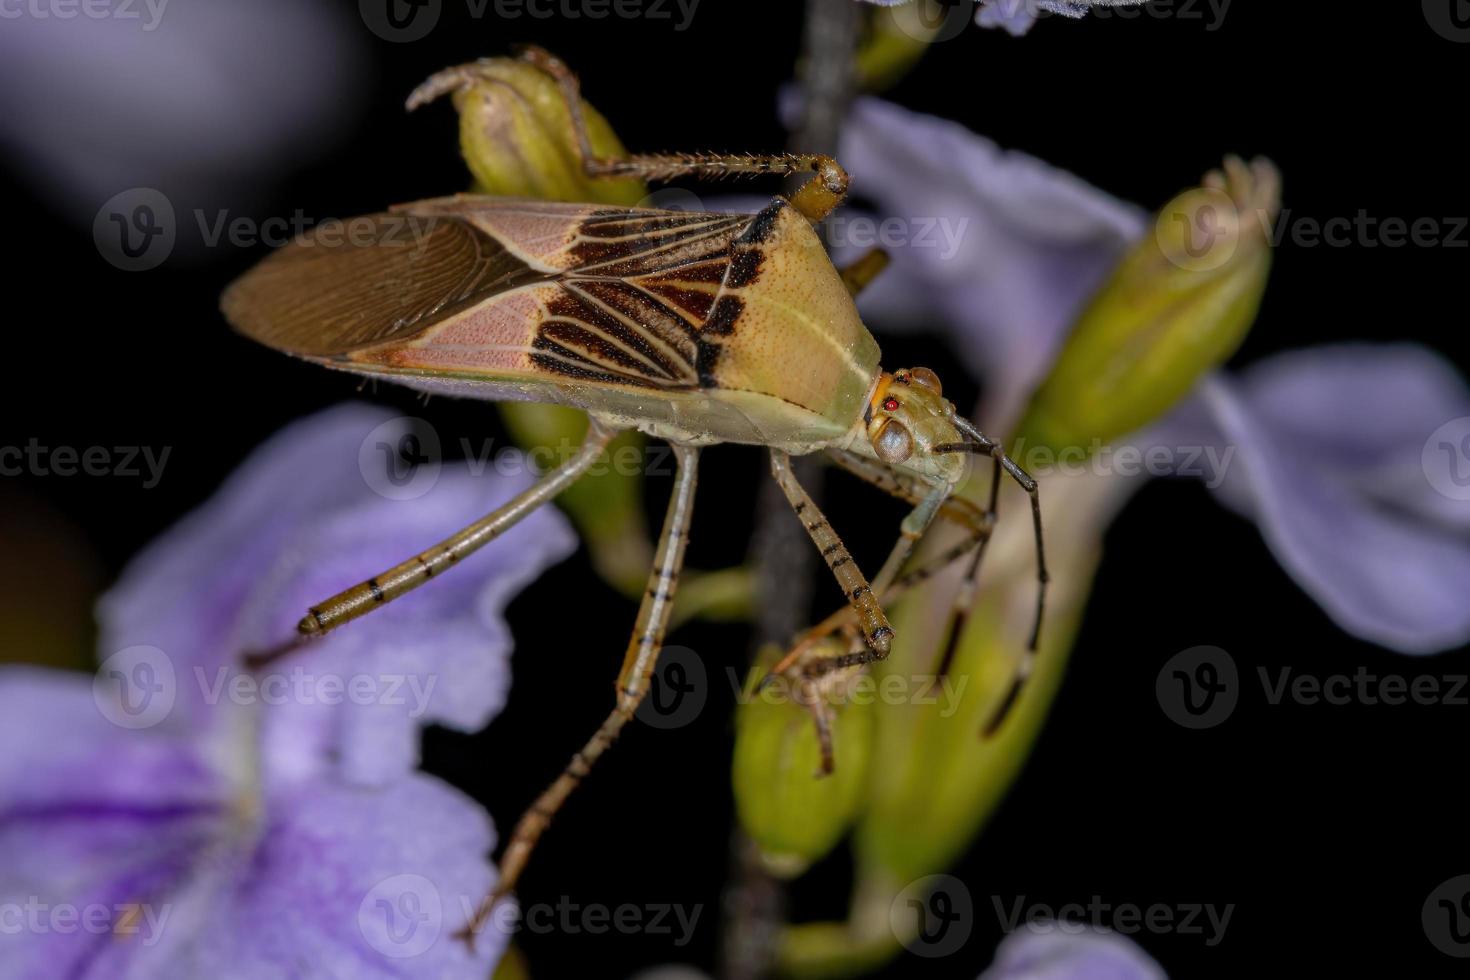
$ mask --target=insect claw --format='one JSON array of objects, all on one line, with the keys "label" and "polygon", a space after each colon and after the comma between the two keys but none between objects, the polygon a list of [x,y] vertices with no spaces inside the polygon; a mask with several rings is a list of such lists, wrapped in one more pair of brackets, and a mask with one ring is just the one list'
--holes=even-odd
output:
[{"label": "insect claw", "polygon": [[248,670],[254,672],[267,665],[298,650],[317,634],[298,635],[265,649],[245,652],[243,656],[244,663]]}]

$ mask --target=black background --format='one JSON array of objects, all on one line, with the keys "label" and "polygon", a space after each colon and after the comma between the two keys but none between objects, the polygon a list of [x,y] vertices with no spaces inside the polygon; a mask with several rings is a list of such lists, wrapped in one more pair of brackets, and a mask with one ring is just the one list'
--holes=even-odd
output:
[{"label": "black background", "polygon": [[[1245,674],[1286,664],[1300,673],[1467,673],[1465,652],[1412,660],[1346,637],[1281,571],[1255,531],[1191,483],[1154,482],[1116,522],[1066,682],[1023,776],[957,873],[977,898],[976,934],[960,953],[940,961],[901,960],[887,975],[977,976],[1001,935],[989,896],[1025,896],[1029,902],[1235,903],[1225,941],[1208,949],[1199,936],[1143,935],[1140,940],[1174,977],[1306,974],[1463,975],[1464,966],[1430,947],[1419,923],[1421,903],[1442,880],[1470,871],[1463,821],[1465,707],[1269,706],[1249,694],[1226,725],[1198,733],[1173,725],[1156,704],[1153,681],[1165,659],[1198,643],[1225,647]],[[1269,154],[1285,175],[1285,205],[1299,216],[1443,217],[1467,214],[1462,97],[1469,48],[1436,35],[1417,4],[1234,3],[1214,32],[1207,16],[1047,22],[1022,41],[976,29],[937,46],[887,98],[950,118],[1151,208],[1193,183],[1227,151]],[[208,496],[244,453],[288,420],[355,395],[355,382],[298,364],[232,336],[215,310],[219,289],[260,254],[216,248],[200,262],[126,274],[102,261],[87,229],[53,215],[14,171],[6,171],[8,276],[3,443],[172,445],[174,454],[157,489],[107,480],[19,478],[2,488],[11,501],[42,501],[96,551],[104,584],[140,546]],[[390,202],[453,192],[466,184],[448,108],[404,115],[402,97],[432,70],[533,40],[563,55],[630,148],[776,150],[785,144],[772,105],[798,54],[800,4],[703,1],[686,33],[666,21],[472,20],[450,0],[438,29],[420,42],[393,45],[371,37],[371,91],[349,137],[279,186],[261,188],[260,214],[361,214]],[[522,940],[537,976],[622,975],[659,962],[714,963],[731,830],[729,699],[716,696],[695,723],[670,733],[635,725],[560,819],[523,883],[524,901],[704,903],[699,935],[683,950],[656,936],[529,935]],[[599,583],[580,554],[547,575],[512,607],[516,678],[509,709],[480,736],[430,733],[428,767],[486,802],[502,832],[604,714],[633,608]],[[1299,248],[1282,245],[1259,323],[1235,361],[1241,365],[1290,347],[1348,339],[1422,339],[1464,364],[1463,248]],[[751,526],[740,519],[766,470],[753,449],[725,448],[705,454],[702,485],[724,502],[721,519],[697,518],[690,561],[708,568],[742,559]],[[447,437],[500,435],[493,411],[381,388],[373,399],[432,419]],[[745,628],[693,625],[676,637],[721,675],[748,655]],[[795,892],[798,919],[840,914],[846,883],[838,860]],[[876,325],[888,363],[945,364],[953,357],[936,341],[890,339]],[[841,494],[829,507],[839,528],[874,513],[870,496]],[[943,374],[963,405],[970,393],[954,367]],[[650,510],[662,511],[666,480],[650,486]],[[870,564],[880,543],[854,548]]]}]

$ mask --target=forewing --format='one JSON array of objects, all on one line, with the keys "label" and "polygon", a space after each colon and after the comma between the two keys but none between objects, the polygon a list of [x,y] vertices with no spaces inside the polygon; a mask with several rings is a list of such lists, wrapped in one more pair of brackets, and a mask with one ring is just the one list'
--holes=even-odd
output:
[{"label": "forewing", "polygon": [[413,371],[533,382],[565,380],[642,387],[691,388],[700,385],[700,364],[710,358],[701,334],[730,261],[731,243],[750,219],[740,215],[603,209],[586,206],[463,196],[423,202],[313,231],[272,254],[228,289],[222,304],[227,317],[242,333],[279,350],[366,371]]}]

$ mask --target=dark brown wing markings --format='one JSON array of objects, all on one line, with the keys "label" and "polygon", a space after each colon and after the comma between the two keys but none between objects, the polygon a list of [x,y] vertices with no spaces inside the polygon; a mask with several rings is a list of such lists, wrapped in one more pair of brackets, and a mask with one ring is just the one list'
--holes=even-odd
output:
[{"label": "dark brown wing markings", "polygon": [[[553,315],[538,331],[538,339],[553,342],[556,350],[536,345],[547,357],[532,359],[546,370],[609,373],[628,367],[619,350],[605,347],[607,336],[653,360],[659,367],[628,381],[665,388],[691,389],[710,384],[719,349],[706,337],[706,320],[731,262],[733,244],[749,225],[750,216],[691,213],[631,214],[624,212],[598,212],[582,221],[570,249],[575,264],[558,279],[564,293],[548,307]],[[588,329],[585,333],[572,333],[564,326],[569,323]]]},{"label": "dark brown wing markings", "polygon": [[[721,289],[748,281],[750,216],[709,213],[598,211],[578,221],[568,241],[569,266],[559,271],[533,265],[470,220],[452,215],[414,213],[409,208],[368,218],[372,234],[345,235],[331,243],[321,228],[267,258],[228,289],[222,301],[226,315],[240,331],[272,347],[300,355],[348,361],[410,345],[445,320],[501,294],[524,286],[552,283],[560,287],[530,343],[530,361],[547,372],[602,383],[684,390],[713,384],[721,333],[728,333],[741,301],[728,294],[715,303]],[[732,278],[732,260],[743,266]]]}]

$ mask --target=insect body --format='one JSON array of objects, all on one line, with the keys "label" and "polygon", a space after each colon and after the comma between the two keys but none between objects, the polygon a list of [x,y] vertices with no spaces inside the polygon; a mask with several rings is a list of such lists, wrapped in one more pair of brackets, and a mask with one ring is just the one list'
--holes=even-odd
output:
[{"label": "insect body", "polygon": [[312,235],[266,259],[225,293],[224,311],[241,331],[270,346],[337,368],[382,375],[428,390],[486,398],[555,401],[596,412],[611,423],[694,446],[722,441],[813,448],[843,439],[862,415],[879,376],[878,350],[810,224],[781,198],[756,215],[630,210],[462,195],[403,206],[370,219],[374,232],[349,246],[319,247]]},{"label": "insect body", "polygon": [[[1041,537],[1035,482],[943,398],[938,378],[925,368],[886,372],[850,297],[883,265],[874,255],[839,274],[811,226],[839,204],[847,189],[847,174],[829,157],[672,155],[595,159],[586,133],[574,76],[550,54],[532,50],[527,57],[553,75],[563,90],[586,171],[594,177],[812,173],[805,185],[752,215],[629,209],[468,196],[423,201],[351,223],[358,233],[340,239],[308,234],[268,257],[227,289],[222,308],[235,328],[269,346],[334,368],[397,381],[423,390],[492,400],[519,399],[555,402],[585,409],[592,422],[579,452],[499,509],[415,557],[312,608],[297,627],[303,636],[321,635],[390,601],[445,570],[551,499],[587,471],[616,432],[633,427],[670,442],[679,463],[675,486],[617,688],[615,710],[519,822],[501,861],[499,882],[466,931],[471,938],[498,897],[510,891],[551,816],[629,721],[648,688],[670,613],[689,532],[699,448],[724,441],[768,446],[774,476],[847,597],[849,609],[826,624],[853,637],[853,652],[821,661],[833,671],[883,658],[893,638],[879,598],[925,571],[899,576],[919,538],[941,512],[971,527],[971,540],[945,562],[974,547],[970,582],[992,522],[1002,466],[1031,493],[1039,558]],[[818,451],[914,506],[882,570],[869,582],[793,474],[788,456]],[[950,496],[964,474],[967,454],[990,456],[996,464],[988,513]],[[435,75],[410,102],[425,101],[473,78],[473,65]]]}]

